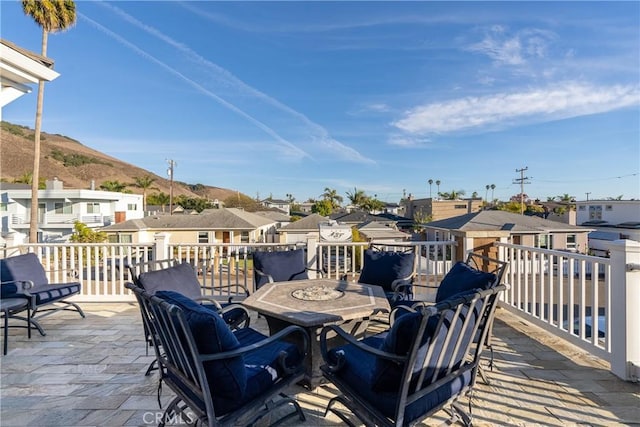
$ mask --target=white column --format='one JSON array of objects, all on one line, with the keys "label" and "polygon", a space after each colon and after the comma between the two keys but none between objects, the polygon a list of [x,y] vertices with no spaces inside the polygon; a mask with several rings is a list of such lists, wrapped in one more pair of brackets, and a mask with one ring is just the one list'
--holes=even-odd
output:
[{"label": "white column", "polygon": [[154,238],[155,247],[154,250],[154,260],[163,260],[173,258],[169,252],[169,243],[170,233],[159,232],[161,233],[155,233]]},{"label": "white column", "polygon": [[318,239],[310,234],[307,237],[307,266],[311,271],[308,272],[310,278],[316,278],[317,276],[316,270],[317,272],[320,267],[317,257]]},{"label": "white column", "polygon": [[[611,313],[607,313],[611,320],[611,371],[623,380],[639,382],[640,363],[640,243],[630,240],[616,240],[609,245],[611,257]],[[593,325],[598,325],[595,319]]]}]

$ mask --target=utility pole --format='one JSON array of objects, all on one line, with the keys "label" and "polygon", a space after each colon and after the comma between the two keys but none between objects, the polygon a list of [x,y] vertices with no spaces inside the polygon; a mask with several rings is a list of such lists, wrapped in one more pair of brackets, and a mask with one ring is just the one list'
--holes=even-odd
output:
[{"label": "utility pole", "polygon": [[589,201],[589,196],[591,193],[592,192],[587,192],[585,193],[586,195],[586,201]]},{"label": "utility pole", "polygon": [[525,181],[531,178],[524,176],[524,172],[528,170],[528,166],[523,168],[514,170],[518,173],[520,173],[520,178],[516,178],[513,183],[518,184],[520,184],[520,214],[523,215],[524,211],[524,184],[528,184],[531,182]]},{"label": "utility pole", "polygon": [[173,187],[174,167],[178,165],[177,164],[174,160],[168,158],[167,162],[169,165],[168,170],[167,168],[167,173],[170,180],[170,192],[169,196],[170,198],[169,205],[170,215],[172,215],[173,195]]}]

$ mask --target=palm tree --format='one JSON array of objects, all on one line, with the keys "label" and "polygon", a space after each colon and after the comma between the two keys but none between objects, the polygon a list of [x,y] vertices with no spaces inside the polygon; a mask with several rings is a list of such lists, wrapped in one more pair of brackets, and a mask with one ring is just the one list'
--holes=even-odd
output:
[{"label": "palm tree", "polygon": [[487,197],[488,199],[488,190],[490,189],[490,185],[486,185],[485,188],[486,188],[485,197],[485,205],[488,204]]},{"label": "palm tree", "polygon": [[496,185],[495,184],[491,184],[490,187],[492,192],[492,196],[491,198],[493,204],[494,198],[494,190],[496,187]]},{"label": "palm tree", "polygon": [[354,187],[354,189],[353,193],[352,193],[348,191],[346,193],[348,199],[350,200],[351,204],[357,207],[360,207],[366,202],[367,198],[365,192]]},{"label": "palm tree", "polygon": [[434,179],[430,179],[428,180],[429,188],[429,198],[432,198],[432,185],[434,181],[432,180]]},{"label": "palm tree", "polygon": [[113,181],[106,181],[102,183],[99,187],[101,189],[105,191],[120,192],[124,192],[127,186],[128,185],[115,180]]},{"label": "palm tree", "polygon": [[[71,0],[22,0],[22,7],[25,14],[32,17],[36,23],[42,28],[42,36],[41,55],[46,57],[47,53],[48,36],[49,32],[58,32],[69,28],[76,22],[76,13],[75,2]],[[34,152],[33,175],[31,189],[31,205],[29,243],[37,243],[38,217],[38,192],[40,157],[40,137],[42,121],[44,90],[44,80],[40,80],[38,86],[34,141]]]},{"label": "palm tree", "polygon": [[440,180],[436,180],[435,182],[437,186],[437,194],[439,198],[440,192],[439,188],[441,183],[441,181]]},{"label": "palm tree", "polygon": [[343,200],[343,197],[339,195],[335,189],[331,189],[327,187],[324,190],[324,192],[321,197],[325,200],[329,200],[331,202],[331,206],[335,209],[340,206]]},{"label": "palm tree", "polygon": [[141,177],[135,177],[135,181],[133,185],[138,188],[142,188],[143,200],[143,211],[146,211],[146,191],[150,189],[158,189],[152,186],[156,179],[147,174]]}]

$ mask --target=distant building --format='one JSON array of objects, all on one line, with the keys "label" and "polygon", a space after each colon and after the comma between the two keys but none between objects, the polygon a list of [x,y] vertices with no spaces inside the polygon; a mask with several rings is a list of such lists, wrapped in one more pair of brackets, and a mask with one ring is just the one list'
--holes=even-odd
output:
[{"label": "distant building", "polygon": [[274,208],[279,210],[283,212],[287,215],[290,215],[290,202],[285,200],[271,199],[266,199],[262,201],[261,202],[262,205],[268,208]]},{"label": "distant building", "polygon": [[406,200],[406,210],[404,216],[415,220],[418,217],[429,218],[433,221],[449,218],[480,211],[483,203],[482,199],[477,198],[453,200],[446,200],[429,198],[421,199],[412,199],[410,195]]},{"label": "distant building", "polygon": [[[96,229],[116,223],[143,217],[143,206],[142,195],[82,189],[64,189],[62,181],[54,179],[46,182],[46,189],[38,191],[39,204],[38,209],[38,242],[68,241],[74,230],[74,222],[79,221],[91,228]],[[8,233],[19,232],[28,235],[30,226],[31,196],[31,189],[29,184],[14,184],[0,183],[0,215],[2,227],[2,242]]]},{"label": "distant building", "polygon": [[586,226],[595,230],[589,234],[589,249],[592,254],[600,256],[606,256],[608,243],[615,240],[624,239],[634,240],[640,242],[640,200],[590,200],[576,202],[577,218],[577,224]]}]

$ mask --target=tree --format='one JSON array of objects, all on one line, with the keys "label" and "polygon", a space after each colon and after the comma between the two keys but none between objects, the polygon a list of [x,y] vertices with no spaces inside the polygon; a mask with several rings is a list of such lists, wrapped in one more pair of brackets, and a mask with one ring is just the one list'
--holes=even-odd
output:
[{"label": "tree", "polygon": [[105,181],[98,187],[104,191],[121,192],[125,192],[126,188],[128,185],[124,183],[122,183],[117,180],[112,180],[114,181]]},{"label": "tree", "polygon": [[440,189],[439,189],[441,182],[440,180],[436,180],[435,182],[437,187],[437,195],[440,196]]},{"label": "tree", "polygon": [[[76,22],[76,13],[75,2],[70,0],[22,0],[22,7],[25,14],[32,17],[38,26],[42,27],[42,36],[41,53],[42,57],[47,57],[48,34],[64,30],[70,28]],[[31,190],[31,204],[29,238],[29,243],[37,243],[38,237],[37,233],[38,227],[38,193],[40,158],[40,148],[44,92],[44,80],[39,80],[35,122],[33,176]]]},{"label": "tree", "polygon": [[488,203],[488,190],[490,189],[490,185],[486,185],[485,188],[486,188],[485,197],[485,204]]},{"label": "tree", "polygon": [[496,187],[496,185],[495,184],[491,184],[490,186],[492,193],[492,197],[491,195],[492,204],[494,200],[494,191]]},{"label": "tree", "polygon": [[348,199],[350,200],[351,204],[357,207],[361,207],[366,201],[367,197],[364,191],[362,190],[358,190],[358,189],[354,187],[354,189],[353,193],[352,193],[348,191],[346,193]]},{"label": "tree", "polygon": [[[29,172],[25,172],[23,175],[13,180],[14,183],[32,184],[33,177],[33,173]],[[44,178],[40,178],[39,180],[38,187],[40,189],[45,189],[46,187],[46,183]]]},{"label": "tree", "polygon": [[244,210],[248,212],[253,212],[261,210],[262,206],[260,202],[255,200],[250,197],[240,193],[238,193],[235,195],[227,197],[224,201],[224,206],[228,208],[239,208]]},{"label": "tree", "polygon": [[311,211],[320,215],[325,216],[329,216],[333,211],[333,205],[329,199],[323,199],[325,200],[320,200],[315,203],[314,204],[311,208]]},{"label": "tree", "polygon": [[334,210],[340,207],[340,205],[343,201],[343,197],[339,195],[335,189],[331,189],[327,187],[326,187],[322,196],[324,200],[328,200],[330,201],[332,206],[332,210]]},{"label": "tree", "polygon": [[76,243],[101,243],[107,241],[107,234],[102,231],[97,231],[92,229],[85,224],[81,222],[76,220],[74,223],[74,232],[70,238],[70,241]]},{"label": "tree", "polygon": [[149,195],[148,198],[148,203],[152,205],[158,205],[162,207],[162,211],[164,212],[165,206],[169,204],[170,200],[170,196],[167,194],[163,192],[158,192],[160,193],[154,193]]},{"label": "tree", "polygon": [[141,177],[134,177],[135,181],[133,185],[138,188],[142,188],[143,202],[143,211],[146,211],[146,202],[147,198],[146,195],[146,191],[152,188],[158,189],[152,186],[156,179],[147,174]]},{"label": "tree", "polygon": [[450,192],[446,192],[441,194],[441,197],[446,200],[456,200],[458,199],[465,194],[465,190],[461,190],[455,191],[457,190],[453,190]]},{"label": "tree", "polygon": [[429,198],[433,197],[432,196],[432,185],[434,181],[432,180],[434,179],[430,179],[428,180],[429,188]]}]

